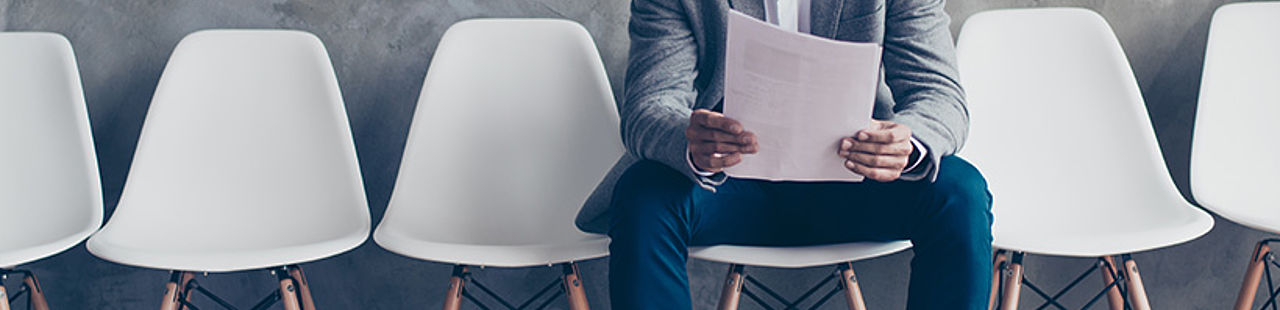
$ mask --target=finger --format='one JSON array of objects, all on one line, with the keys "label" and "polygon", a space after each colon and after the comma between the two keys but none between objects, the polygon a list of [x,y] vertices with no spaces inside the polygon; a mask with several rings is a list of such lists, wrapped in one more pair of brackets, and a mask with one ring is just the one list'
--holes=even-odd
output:
[{"label": "finger", "polygon": [[908,160],[907,156],[888,156],[873,154],[858,152],[854,152],[845,157],[853,161],[858,164],[871,167],[877,168],[902,170],[906,167]]},{"label": "finger", "polygon": [[727,154],[712,156],[708,157],[707,162],[709,167],[711,167],[714,169],[721,169],[725,168],[730,167],[739,163],[742,159],[740,154],[732,153],[734,154]]},{"label": "finger", "polygon": [[888,123],[879,128],[870,128],[859,131],[855,136],[859,141],[881,143],[890,143],[906,141],[911,136],[909,127],[899,125],[892,123]]},{"label": "finger", "polygon": [[887,129],[894,126],[899,126],[899,124],[891,121],[877,120],[873,119],[871,128],[883,129]]},{"label": "finger", "polygon": [[708,143],[694,143],[690,144],[690,153],[697,154],[707,155],[719,153],[721,154],[734,153],[755,153],[757,149],[753,146],[718,142],[712,142]]},{"label": "finger", "polygon": [[751,139],[750,143],[740,145],[740,149],[739,153],[748,154],[753,154],[757,153],[759,149],[758,145],[754,142],[754,139]]},{"label": "finger", "polygon": [[913,148],[910,142],[900,142],[887,144],[883,143],[877,143],[855,141],[851,141],[852,146],[849,150],[850,152],[859,152],[884,155],[895,155],[906,156],[911,154]]},{"label": "finger", "polygon": [[855,142],[852,138],[846,137],[840,140],[837,151],[837,154],[842,157],[848,157],[852,150],[853,145]]},{"label": "finger", "polygon": [[895,181],[900,175],[900,171],[890,169],[874,168],[861,165],[851,160],[846,160],[845,163],[846,168],[853,172],[876,181],[885,182]]},{"label": "finger", "polygon": [[[722,142],[738,144],[750,144],[753,140],[742,134],[732,134],[728,132],[704,127],[696,128],[690,128],[686,130],[686,137],[692,142],[704,141],[717,142]],[[750,135],[752,139],[755,135]]]},{"label": "finger", "polygon": [[693,161],[695,168],[701,171],[713,173],[719,172],[723,169],[712,167],[709,162],[709,157],[699,156],[693,159]]},{"label": "finger", "polygon": [[706,109],[695,109],[691,115],[690,120],[691,124],[700,124],[704,123],[709,114],[714,113],[713,111]]},{"label": "finger", "polygon": [[741,124],[735,120],[729,118],[720,113],[708,111],[705,113],[701,113],[704,115],[698,124],[708,128],[721,130],[736,135],[741,134],[744,130]]},{"label": "finger", "polygon": [[748,131],[744,131],[740,136],[744,145],[752,147],[753,149],[758,148],[757,138],[754,132]]}]

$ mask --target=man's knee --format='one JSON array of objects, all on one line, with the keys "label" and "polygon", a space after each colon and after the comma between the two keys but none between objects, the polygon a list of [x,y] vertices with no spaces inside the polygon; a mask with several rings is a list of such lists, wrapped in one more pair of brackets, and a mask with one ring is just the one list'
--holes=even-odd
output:
[{"label": "man's knee", "polygon": [[614,188],[613,201],[613,206],[633,204],[637,202],[651,202],[655,200],[669,200],[687,196],[691,188],[691,182],[681,173],[661,163],[650,160],[643,160],[632,165],[620,176]]},{"label": "man's knee", "polygon": [[951,215],[969,219],[989,229],[991,221],[991,210],[992,198],[988,190],[986,180],[976,168],[959,157],[949,156],[943,158],[939,170],[939,174],[934,186],[934,191],[938,207],[946,208]]},{"label": "man's knee", "polygon": [[621,175],[615,187],[611,204],[615,227],[620,222],[626,222],[658,220],[670,220],[674,217],[679,217],[685,212],[684,208],[693,188],[692,181],[679,172],[665,165],[654,161],[646,160],[635,163]]}]

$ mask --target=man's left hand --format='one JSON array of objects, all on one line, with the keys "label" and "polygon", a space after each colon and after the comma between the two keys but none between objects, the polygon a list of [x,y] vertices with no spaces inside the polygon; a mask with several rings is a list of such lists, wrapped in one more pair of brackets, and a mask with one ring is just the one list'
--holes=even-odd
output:
[{"label": "man's left hand", "polygon": [[899,178],[909,163],[910,156],[914,149],[914,145],[910,140],[912,135],[911,129],[904,125],[887,121],[873,120],[871,126],[856,133],[851,137],[846,137],[841,139],[838,152],[839,156],[846,158],[845,167],[853,172],[876,181],[885,182],[893,181]]}]

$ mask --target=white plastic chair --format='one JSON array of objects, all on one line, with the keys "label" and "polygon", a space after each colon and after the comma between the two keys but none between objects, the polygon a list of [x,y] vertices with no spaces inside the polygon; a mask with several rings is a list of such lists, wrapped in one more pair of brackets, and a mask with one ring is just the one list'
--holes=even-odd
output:
[{"label": "white plastic chair", "polygon": [[[1191,187],[1198,204],[1225,218],[1248,227],[1271,233],[1280,233],[1280,201],[1273,196],[1280,183],[1274,177],[1280,173],[1280,161],[1275,160],[1275,154],[1280,153],[1280,144],[1272,135],[1280,130],[1280,124],[1273,119],[1280,114],[1280,98],[1275,90],[1280,83],[1280,12],[1280,2],[1258,2],[1223,5],[1215,13],[1211,22],[1196,118],[1191,161]],[[1271,279],[1268,265],[1275,262],[1269,243],[1279,241],[1273,238],[1257,243],[1234,309],[1251,309],[1263,273]],[[1275,303],[1276,293],[1269,291],[1268,303]]]},{"label": "white plastic chair", "polygon": [[0,275],[18,274],[23,276],[23,286],[19,292],[9,295],[0,284],[0,309],[8,309],[10,296],[28,294],[31,307],[40,310],[47,310],[48,306],[41,288],[31,271],[8,269],[54,255],[80,243],[99,227],[102,221],[102,195],[96,158],[87,111],[75,58],[69,41],[61,35],[52,33],[0,33],[0,213],[7,219],[0,229]]},{"label": "white plastic chair", "polygon": [[[774,301],[786,305],[798,305],[812,297],[819,298],[812,307],[817,309],[835,294],[836,290],[829,291],[823,296],[815,295],[826,283],[835,280],[837,290],[843,291],[849,310],[867,310],[852,266],[852,262],[884,256],[905,250],[911,247],[910,241],[894,241],[892,242],[860,242],[814,246],[792,247],[778,247],[723,245],[690,248],[690,256],[697,259],[730,264],[728,273],[721,295],[718,309],[727,310],[737,309],[742,295],[747,295],[749,299],[767,308],[768,302],[756,294],[746,283],[750,283]],[[744,266],[756,266],[776,268],[803,268],[832,265],[836,266],[836,271],[793,301],[787,300],[760,282],[753,280],[744,270]]]},{"label": "white plastic chair", "polygon": [[[1179,194],[1166,169],[1137,84],[1119,42],[1104,19],[1093,11],[1075,8],[999,9],[975,14],[965,22],[958,41],[958,62],[969,105],[971,121],[969,140],[961,154],[983,170],[993,196],[995,264],[991,306],[1016,310],[1021,288],[1024,284],[1056,306],[1058,294],[1048,296],[1022,277],[1022,256],[1026,253],[1046,255],[1100,258],[1087,274],[1101,268],[1111,309],[1121,309],[1126,294],[1134,309],[1150,308],[1131,253],[1175,245],[1200,237],[1214,226],[1211,216],[1186,202]],[[1078,280],[1061,291],[1070,290]]]},{"label": "white plastic chair", "polygon": [[306,32],[281,30],[209,30],[192,33],[180,41],[165,68],[148,112],[119,205],[105,227],[88,241],[88,248],[95,256],[125,265],[172,270],[162,310],[186,308],[187,300],[194,290],[225,304],[191,279],[193,272],[226,272],[270,268],[280,281],[280,289],[263,301],[281,300],[286,309],[315,309],[305,279],[296,264],[322,259],[348,251],[364,242],[369,232],[370,220],[355,151],[339,87],[324,46],[318,38]]},{"label": "white plastic chair", "polygon": [[[407,141],[398,178],[386,214],[373,235],[376,242],[389,251],[413,258],[456,265],[444,309],[458,309],[464,297],[479,303],[464,287],[469,283],[504,304],[509,304],[469,276],[468,266],[517,267],[561,265],[565,270],[559,281],[572,309],[588,309],[575,262],[607,256],[607,237],[579,232],[573,223],[577,210],[624,150],[618,135],[618,116],[604,68],[591,37],[583,26],[570,21],[547,19],[474,19],[453,24],[442,37],[428,70]],[[556,283],[550,284],[524,304],[545,298],[544,305],[559,296],[544,296]]]}]

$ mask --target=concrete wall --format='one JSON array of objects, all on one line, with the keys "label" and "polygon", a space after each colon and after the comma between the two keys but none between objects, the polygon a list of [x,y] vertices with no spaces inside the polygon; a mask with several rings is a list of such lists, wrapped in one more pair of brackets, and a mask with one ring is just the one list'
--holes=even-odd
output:
[{"label": "concrete wall", "polygon": [[[326,43],[342,87],[353,128],[374,223],[381,218],[391,190],[418,91],[437,40],[449,25],[461,19],[480,17],[559,17],[579,21],[589,28],[601,51],[615,91],[619,90],[626,57],[628,0],[584,0],[266,1],[233,0],[217,1],[172,0],[104,1],[76,0],[0,0],[0,31],[57,31],[71,39],[78,57],[99,155],[108,215],[118,201],[149,100],[170,51],[185,34],[205,28],[292,28],[314,32]],[[1178,185],[1186,194],[1190,136],[1206,34],[1213,9],[1225,2],[1220,0],[952,0],[948,5],[957,32],[966,16],[985,9],[1034,6],[1081,6],[1100,11],[1112,24],[1127,51],[1142,88],[1167,161]],[[305,265],[322,309],[415,309],[439,307],[450,269],[447,265],[413,260],[389,253],[370,242],[349,253]],[[1265,235],[1219,219],[1217,227],[1205,237],[1183,245],[1135,255],[1143,268],[1150,297],[1156,309],[1225,309],[1232,304],[1252,243]],[[166,272],[117,265],[96,259],[79,246],[70,251],[26,266],[38,272],[55,309],[150,309],[158,305]],[[869,305],[877,309],[901,309],[905,305],[909,252],[856,264]],[[265,272],[244,272],[200,278],[208,287],[243,305],[272,290],[272,278]],[[557,273],[550,268],[513,270],[490,269],[477,273],[477,277],[517,297],[528,296]],[[1058,288],[1092,262],[1084,259],[1029,257],[1027,276],[1049,288]],[[697,308],[712,308],[726,265],[694,261],[689,265]],[[830,271],[824,267],[791,271],[748,269],[762,280],[777,283],[782,292],[795,294]],[[582,264],[593,308],[607,309],[607,263],[601,259]],[[1080,291],[1067,300],[1079,304],[1092,294]],[[1090,279],[1084,287],[1099,288],[1098,280]],[[843,308],[839,301],[823,309]]]}]

